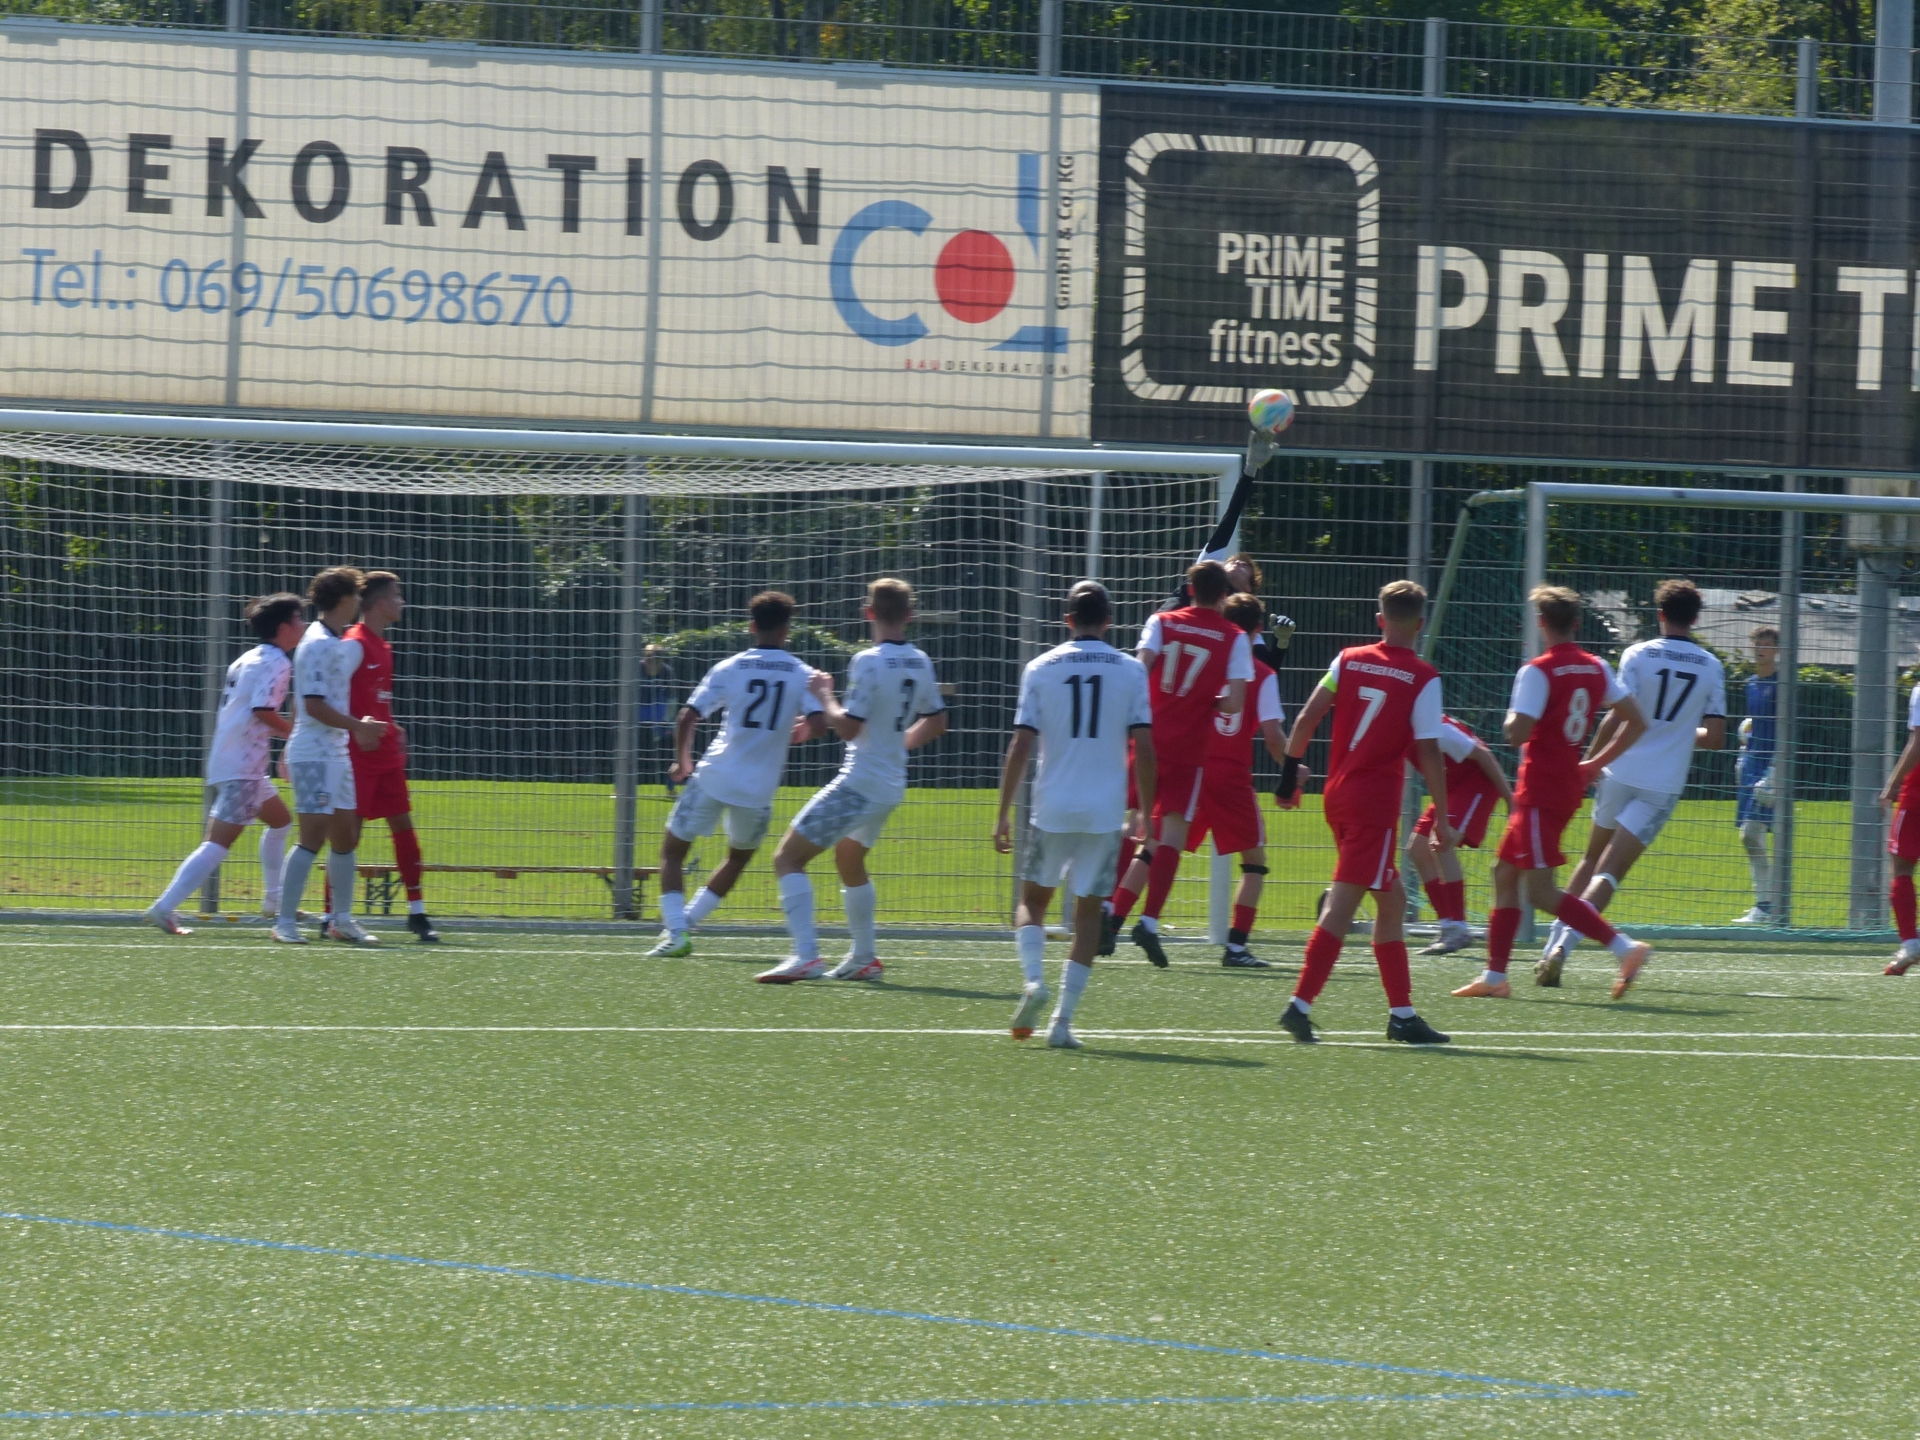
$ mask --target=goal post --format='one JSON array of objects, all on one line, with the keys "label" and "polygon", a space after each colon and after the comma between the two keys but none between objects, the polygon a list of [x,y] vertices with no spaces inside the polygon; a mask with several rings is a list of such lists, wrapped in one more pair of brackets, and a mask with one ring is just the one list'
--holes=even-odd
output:
[{"label": "goal post", "polygon": [[[125,913],[151,900],[197,830],[206,715],[227,665],[246,643],[238,612],[250,595],[293,589],[330,563],[390,569],[404,576],[410,610],[395,633],[398,709],[410,735],[427,859],[466,867],[428,880],[451,914],[583,920],[651,911],[644,875],[667,803],[663,777],[672,713],[706,666],[738,646],[745,599],[769,586],[797,596],[796,651],[837,676],[865,641],[860,592],[876,574],[903,574],[921,595],[917,636],[953,693],[954,734],[915,758],[913,790],[878,857],[884,922],[911,929],[1001,926],[1009,898],[1006,862],[991,853],[991,801],[1021,665],[1053,640],[1065,587],[1090,573],[1114,590],[1123,645],[1166,597],[1222,513],[1243,463],[1230,452],[654,435],[5,409],[0,415],[6,670],[6,815],[32,819],[12,829],[8,907]],[[796,748],[776,823],[837,765],[837,746]],[[776,924],[779,911],[762,866],[749,873],[725,919]],[[225,862],[227,910],[244,909],[260,890],[244,846]],[[1192,935],[1205,929],[1207,898],[1189,885],[1177,925]],[[385,827],[368,825],[362,862],[381,860]],[[649,643],[665,653],[664,680],[643,657]]]},{"label": "goal post", "polygon": [[[1538,633],[1526,595],[1538,583],[1566,583],[1588,599],[1583,642],[1615,660],[1623,646],[1657,633],[1651,605],[1652,587],[1669,575],[1695,579],[1709,600],[1696,636],[1729,664],[1728,752],[1697,755],[1682,808],[1621,894],[1615,911],[1651,933],[1668,925],[1697,934],[1717,929],[1701,906],[1747,899],[1770,906],[1774,926],[1868,935],[1885,931],[1884,818],[1876,799],[1898,745],[1897,679],[1920,637],[1920,602],[1903,603],[1897,591],[1920,539],[1920,496],[1904,482],[1789,479],[1779,490],[1545,481],[1471,496],[1456,520],[1424,648],[1448,676],[1449,694],[1495,739],[1511,669],[1538,653]],[[1779,632],[1768,893],[1734,884],[1741,847],[1731,824],[1713,832],[1738,803],[1733,771],[1753,629],[1765,626]]]}]

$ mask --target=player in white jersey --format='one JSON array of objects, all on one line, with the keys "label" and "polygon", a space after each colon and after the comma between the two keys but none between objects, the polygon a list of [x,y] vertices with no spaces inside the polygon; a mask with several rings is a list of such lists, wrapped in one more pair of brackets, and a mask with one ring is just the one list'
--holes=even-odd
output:
[{"label": "player in white jersey", "polygon": [[[877,954],[875,926],[876,895],[864,862],[890,815],[905,796],[908,753],[945,735],[949,720],[930,659],[904,638],[912,617],[913,591],[903,579],[881,578],[869,585],[865,615],[877,644],[855,656],[850,664],[844,708],[834,697],[830,676],[817,674],[810,687],[822,704],[827,724],[848,746],[840,773],[802,808],[783,839],[775,859],[782,910],[795,949],[785,962],[754,977],[761,983],[784,984],[813,979],[876,979],[884,970]],[[852,943],[846,959],[829,973],[819,955],[812,884],[805,870],[809,861],[831,847],[834,851]]]},{"label": "player in white jersey", "polygon": [[1049,1026],[1047,1043],[1054,1048],[1081,1048],[1070,1027],[1101,940],[1103,900],[1111,890],[1127,815],[1128,739],[1133,740],[1133,767],[1142,814],[1151,814],[1156,776],[1147,675],[1139,661],[1105,643],[1112,616],[1110,594],[1097,582],[1086,579],[1069,590],[1065,620],[1073,638],[1027,664],[1023,673],[1012,736],[1004,763],[994,844],[1002,855],[1012,851],[1010,810],[1029,764],[1038,748],[1021,897],[1014,914],[1015,938],[1024,979],[1023,996],[1009,1028],[1016,1041],[1029,1038],[1050,996],[1044,982],[1044,921],[1055,891],[1064,883],[1073,899],[1071,955],[1062,968],[1060,997]]},{"label": "player in white jersey", "polygon": [[183,861],[165,890],[145,916],[166,934],[189,935],[174,911],[218,870],[234,843],[257,816],[265,820],[260,849],[266,896],[277,912],[282,857],[291,817],[268,776],[271,737],[289,735],[292,726],[280,712],[292,677],[288,657],[301,639],[303,603],[297,595],[279,593],[251,601],[243,616],[260,643],[230,664],[205,772],[206,785],[212,793],[204,842]]},{"label": "player in white jersey", "polygon": [[[690,933],[719,906],[765,838],[791,743],[824,736],[826,725],[821,702],[808,688],[816,672],[786,650],[795,601],[784,592],[766,591],[749,602],[751,647],[711,667],[675,720],[676,758],[669,771],[670,781],[684,784],[663,833],[659,873],[662,935],[650,955],[679,958],[692,953]],[[713,833],[725,822],[729,856],[688,904],[684,895],[683,864],[693,841]],[[722,730],[709,744],[696,767],[691,758],[697,723],[723,712]]]},{"label": "player in white jersey", "polygon": [[[1685,787],[1694,750],[1721,750],[1726,738],[1725,674],[1721,661],[1690,638],[1704,601],[1693,581],[1669,578],[1655,589],[1662,635],[1627,648],[1618,667],[1618,682],[1633,696],[1647,723],[1645,733],[1602,771],[1597,787],[1587,851],[1571,874],[1566,892],[1580,895],[1598,911],[1604,911],[1635,862],[1653,842],[1677,806]],[[1557,986],[1564,962],[1581,937],[1557,919],[1536,969],[1536,980]],[[1621,722],[1614,711],[1597,728],[1587,754],[1598,754]]]},{"label": "player in white jersey", "polygon": [[321,845],[330,846],[327,874],[331,883],[333,912],[323,923],[323,931],[349,943],[372,945],[378,941],[353,920],[351,912],[356,885],[355,850],[359,830],[354,778],[347,746],[352,742],[370,751],[378,748],[387,728],[383,722],[351,716],[350,682],[363,657],[361,644],[341,637],[359,613],[363,573],[348,566],[320,571],[309,587],[309,599],[319,617],[309,626],[294,654],[294,726],[284,754],[294,791],[294,809],[299,821],[299,841],[286,858],[278,917],[271,934],[279,943],[306,944],[297,924],[300,901]]}]

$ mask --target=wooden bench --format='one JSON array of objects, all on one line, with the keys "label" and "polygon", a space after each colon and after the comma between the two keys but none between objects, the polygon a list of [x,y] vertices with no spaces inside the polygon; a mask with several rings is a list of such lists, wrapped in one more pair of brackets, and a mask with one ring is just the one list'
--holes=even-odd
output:
[{"label": "wooden bench", "polygon": [[[512,881],[523,875],[595,875],[612,890],[615,866],[495,866],[428,863],[421,866],[422,873],[481,874]],[[404,898],[404,888],[397,866],[392,864],[357,864],[356,869],[365,886],[364,912],[390,915],[396,898]],[[658,867],[635,867],[632,872],[635,884],[632,901],[634,915],[640,915],[645,881],[657,875]]]}]

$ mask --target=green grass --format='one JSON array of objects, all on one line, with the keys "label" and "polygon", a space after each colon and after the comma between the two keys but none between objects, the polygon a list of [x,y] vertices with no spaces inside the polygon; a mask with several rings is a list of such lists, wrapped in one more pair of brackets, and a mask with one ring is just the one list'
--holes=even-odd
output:
[{"label": "green grass", "polygon": [[[191,780],[19,780],[0,784],[0,904],[17,907],[140,910],[150,903],[200,836],[200,786]],[[485,865],[607,865],[611,861],[613,806],[607,787],[523,782],[427,782],[414,786],[416,816],[428,862]],[[989,790],[912,790],[871,860],[884,911],[897,923],[950,926],[1004,924],[1011,898],[1011,864],[990,849],[995,797]],[[1752,904],[1748,866],[1733,825],[1733,802],[1693,800],[1683,803],[1614,906],[1623,924],[1723,925]],[[525,876],[511,880],[482,876],[430,876],[429,898],[435,915],[606,919],[608,889],[592,876]],[[1266,808],[1273,873],[1262,914],[1279,925],[1307,925],[1333,863],[1329,838],[1312,797],[1299,813]],[[1835,801],[1799,806],[1795,920],[1813,928],[1844,928],[1847,902],[1847,806]],[[764,860],[747,873],[722,915],[729,921],[778,924],[777,896]],[[248,838],[223,869],[223,908],[250,912],[259,905],[259,870]],[[1205,865],[1191,862],[1167,915],[1176,932],[1199,933],[1206,922]],[[639,817],[639,863],[653,864],[669,804],[660,788],[643,792]],[[1485,879],[1502,815],[1483,853],[1466,855],[1470,909],[1480,915],[1487,902]],[[370,825],[360,853],[369,862],[392,858],[384,825]],[[789,786],[776,803],[775,834],[811,794]],[[710,867],[724,856],[717,839],[696,850],[696,859]],[[1569,828],[1570,859],[1577,857],[1588,829],[1583,819]]]},{"label": "green grass", "polygon": [[[1920,1269],[1906,1216],[1920,1149],[1920,989],[1878,976],[1877,950],[1669,949],[1624,1005],[1606,1003],[1601,961],[1582,951],[1564,989],[1492,1004],[1448,999],[1470,962],[1415,961],[1422,1010],[1461,1042],[1443,1053],[1378,1045],[1384,1007],[1363,946],[1352,947],[1315,1015],[1341,1044],[1296,1048],[1272,1032],[1286,977],[1223,972],[1193,946],[1164,974],[1132,962],[1101,966],[1082,1009],[1083,1053],[1015,1045],[1002,1034],[1018,978],[1005,944],[892,942],[885,984],[772,989],[747,983],[773,942],[710,940],[692,962],[644,962],[638,939],[451,934],[438,950],[275,949],[256,930],[171,941],[134,927],[10,926],[0,1014],[0,1210],[1631,1391],[1622,1397],[1399,1400],[1182,1407],[432,1415],[202,1421],[0,1420],[0,1433],[429,1436],[1266,1436],[1885,1436],[1912,1434],[1920,1381],[1903,1357],[1920,1321]],[[162,1409],[1476,1394],[1483,1384],[1321,1366],[0,1221],[0,1411]]]}]

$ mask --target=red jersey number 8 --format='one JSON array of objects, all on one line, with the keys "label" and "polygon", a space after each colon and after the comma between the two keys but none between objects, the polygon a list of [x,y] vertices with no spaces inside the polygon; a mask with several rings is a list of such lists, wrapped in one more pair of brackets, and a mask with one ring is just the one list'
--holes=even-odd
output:
[{"label": "red jersey number 8", "polygon": [[1592,693],[1584,687],[1575,690],[1569,699],[1568,712],[1563,725],[1563,735],[1569,744],[1578,745],[1584,740],[1587,732],[1592,706]]}]

